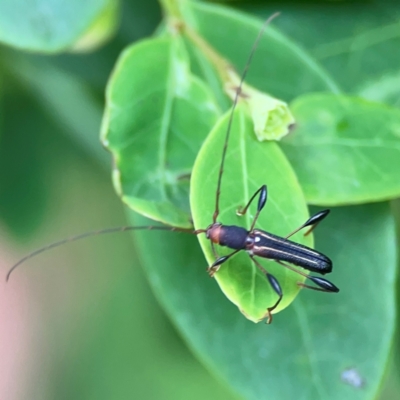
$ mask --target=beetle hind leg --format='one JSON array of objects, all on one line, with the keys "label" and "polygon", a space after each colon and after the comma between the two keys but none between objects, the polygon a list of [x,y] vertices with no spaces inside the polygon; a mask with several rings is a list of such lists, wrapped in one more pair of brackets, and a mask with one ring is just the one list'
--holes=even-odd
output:
[{"label": "beetle hind leg", "polygon": [[286,263],[279,260],[274,260],[278,263],[284,267],[289,269],[308,279],[313,282],[316,286],[307,285],[301,282],[297,282],[297,285],[301,287],[318,291],[330,293],[338,293],[340,289],[331,282],[324,278],[316,276],[309,275],[297,269]]},{"label": "beetle hind leg", "polygon": [[272,307],[268,307],[266,312],[265,314],[261,319],[261,320],[265,319],[267,324],[271,323],[273,318],[272,315],[272,311],[277,308],[283,297],[283,293],[280,285],[277,279],[271,274],[252,256],[250,256],[251,259],[255,264],[267,278],[271,287],[278,296],[278,298],[274,305]]}]

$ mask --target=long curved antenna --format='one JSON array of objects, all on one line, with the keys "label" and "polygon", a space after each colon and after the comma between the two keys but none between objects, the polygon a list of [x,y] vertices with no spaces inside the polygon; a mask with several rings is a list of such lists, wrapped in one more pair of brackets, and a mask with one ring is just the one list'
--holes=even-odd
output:
[{"label": "long curved antenna", "polygon": [[216,196],[216,205],[215,210],[213,216],[213,223],[216,223],[219,213],[219,203],[223,171],[227,150],[231,128],[233,120],[234,112],[238,102],[241,93],[241,89],[248,72],[252,59],[257,48],[260,40],[266,28],[280,13],[276,12],[269,17],[264,23],[253,45],[249,55],[248,59],[244,68],[238,88],[237,88],[234,100],[229,119],[228,124],[225,140],[222,152],[222,156],[221,161],[218,178]]},{"label": "long curved antenna", "polygon": [[192,234],[196,234],[203,233],[206,231],[201,229],[197,230],[188,229],[176,227],[162,226],[120,226],[122,227],[117,227],[87,232],[77,235],[73,236],[51,243],[36,250],[30,253],[21,259],[15,264],[11,268],[8,272],[6,276],[6,281],[7,283],[12,272],[18,267],[26,261],[40,254],[49,250],[60,246],[67,243],[73,242],[92,236],[122,232],[134,230],[153,230],[174,231],[187,233]]}]

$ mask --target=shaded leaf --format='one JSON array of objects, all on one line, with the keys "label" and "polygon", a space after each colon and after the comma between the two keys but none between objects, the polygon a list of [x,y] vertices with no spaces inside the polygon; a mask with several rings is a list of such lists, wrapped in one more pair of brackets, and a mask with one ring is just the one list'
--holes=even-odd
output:
[{"label": "shaded leaf", "polygon": [[45,212],[49,207],[49,184],[48,165],[45,164],[46,156],[46,146],[50,144],[46,136],[48,132],[54,130],[37,105],[32,99],[26,96],[14,85],[7,85],[3,88],[5,97],[0,100],[0,210],[0,219],[7,231],[8,235],[22,240],[28,238],[36,233],[38,226],[42,223]]},{"label": "shaded leaf", "polygon": [[[332,2],[285,2],[278,5],[282,15],[274,21],[274,25],[306,49],[317,62],[324,67],[344,90],[359,93],[369,85],[375,85],[383,79],[399,73],[399,63],[398,50],[400,43],[399,26],[400,10],[397,2],[372,0],[367,2],[350,1]],[[275,4],[263,4],[244,4],[245,8],[250,10],[265,18],[277,9]]]},{"label": "shaded leaf", "polygon": [[[370,400],[375,398],[384,373],[394,331],[396,256],[394,224],[387,203],[364,206],[337,208],[316,230],[316,247],[334,259],[334,273],[328,277],[342,290],[336,295],[303,290],[291,306],[275,317],[272,325],[254,324],[242,317],[235,307],[226,300],[214,281],[209,278],[205,271],[206,264],[195,238],[184,234],[168,232],[144,232],[136,235],[139,251],[154,291],[183,335],[200,359],[246,399],[257,400],[267,398],[273,400],[302,398],[309,400],[334,399]],[[342,372],[355,367],[366,384],[361,388],[354,388],[341,380]],[[131,221],[140,225],[146,223],[142,218],[134,217]],[[282,376],[288,377],[290,384],[282,383]]]},{"label": "shaded leaf", "polygon": [[42,58],[28,56],[7,50],[1,59],[6,72],[32,94],[46,113],[51,116],[55,123],[87,153],[104,166],[109,166],[110,158],[106,151],[98,145],[98,133],[100,128],[102,112],[101,103],[96,97],[86,82],[75,75],[65,71]]},{"label": "shaded leaf", "polygon": [[187,56],[178,38],[165,37],[143,41],[126,49],[118,61],[107,91],[107,103],[102,132],[103,143],[112,152],[115,162],[114,181],[117,191],[128,206],[140,213],[156,220],[175,226],[191,227],[188,199],[189,181],[188,176],[201,143],[215,122],[219,112],[212,95],[207,87],[190,73]]},{"label": "shaded leaf", "polygon": [[297,122],[297,127],[292,134],[283,139],[280,144],[296,172],[309,203],[321,205],[339,205],[372,202],[400,196],[400,181],[397,174],[400,169],[400,111],[394,108],[352,97],[339,96],[328,94],[310,94],[299,98],[293,103],[291,108]]},{"label": "shaded leaf", "polygon": [[[279,235],[285,236],[304,222],[308,215],[303,195],[292,169],[275,142],[258,142],[255,136],[252,121],[240,105],[236,110],[232,126],[222,182],[220,202],[220,214],[217,220],[226,225],[237,225],[249,228],[256,210],[257,198],[245,216],[239,218],[234,211],[245,206],[253,194],[264,184],[268,184],[268,202],[257,222],[257,227]],[[223,264],[215,277],[222,290],[231,301],[236,304],[246,317],[255,322],[265,317],[267,308],[274,305],[278,297],[263,274],[251,261],[246,253],[242,252]],[[226,135],[229,112],[220,120],[203,145],[194,165],[191,182],[191,205],[193,218],[196,229],[205,228],[211,223],[215,207],[215,196],[222,151]],[[305,280],[293,272],[271,261],[260,261],[265,267],[279,282],[284,293],[283,301],[275,311],[283,309],[291,303],[299,291],[297,282]],[[209,266],[216,260],[211,248],[210,243],[203,234],[198,236]],[[294,240],[310,245],[312,241],[310,237],[305,238],[299,233]],[[218,252],[221,256],[233,252],[219,247]]]}]

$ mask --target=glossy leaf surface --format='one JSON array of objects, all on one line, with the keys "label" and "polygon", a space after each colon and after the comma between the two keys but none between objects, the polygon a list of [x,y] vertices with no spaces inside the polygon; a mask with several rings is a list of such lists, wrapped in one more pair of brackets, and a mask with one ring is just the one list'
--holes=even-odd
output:
[{"label": "glossy leaf surface", "polygon": [[[146,232],[136,235],[141,257],[156,295],[199,358],[241,395],[250,400],[263,399],[277,400],[297,398],[311,400],[332,399],[371,400],[375,398],[384,374],[394,330],[396,257],[393,220],[387,204],[337,208],[316,229],[316,248],[330,256],[334,263],[334,271],[329,277],[341,290],[339,294],[328,294],[303,290],[290,307],[275,316],[272,325],[254,324],[242,317],[234,306],[226,300],[214,281],[207,276],[204,258],[194,237],[174,232]],[[350,368],[355,369],[365,383],[360,389],[343,381],[342,374]],[[142,218],[132,218],[132,222],[140,225],[146,223]],[[291,384],[284,384],[287,378]]]},{"label": "glossy leaf surface", "polygon": [[156,39],[145,40],[126,49],[120,57],[109,84],[107,94],[107,106],[103,123],[102,139],[105,146],[112,152],[115,166],[113,176],[116,189],[126,204],[137,212],[156,220],[175,226],[191,227],[188,199],[189,182],[188,175],[201,144],[219,115],[218,109],[208,88],[190,73],[187,55],[178,38],[165,37]]},{"label": "glossy leaf surface", "polygon": [[280,143],[298,176],[308,202],[312,204],[325,205],[338,205],[371,202],[393,198],[400,196],[400,111],[394,108],[356,98],[326,94],[311,94],[298,98],[291,107],[297,123],[296,129]]},{"label": "glossy leaf surface", "polygon": [[[292,169],[276,143],[272,142],[258,142],[255,136],[252,121],[240,105],[236,110],[230,135],[221,189],[219,222],[228,225],[238,225],[249,229],[257,207],[258,197],[254,201],[246,215],[242,217],[236,215],[236,210],[245,206],[255,192],[264,184],[268,184],[268,199],[255,227],[284,237],[303,223],[308,217],[304,197]],[[243,251],[222,265],[215,277],[225,295],[252,321],[257,322],[265,316],[267,308],[274,305],[278,297],[263,274],[251,261],[247,253]],[[210,134],[200,151],[193,169],[191,183],[191,205],[193,218],[196,229],[205,228],[211,223],[215,207],[215,199],[218,175],[230,111],[219,122]],[[301,276],[271,261],[258,259],[264,266],[279,282],[284,293],[283,300],[275,312],[288,306],[298,293],[297,282],[304,280]],[[198,236],[209,266],[216,260],[211,248],[210,243],[203,234]],[[309,245],[313,242],[310,237],[305,238],[298,233],[293,240]],[[218,247],[217,253],[221,255],[229,254],[234,250]]]}]

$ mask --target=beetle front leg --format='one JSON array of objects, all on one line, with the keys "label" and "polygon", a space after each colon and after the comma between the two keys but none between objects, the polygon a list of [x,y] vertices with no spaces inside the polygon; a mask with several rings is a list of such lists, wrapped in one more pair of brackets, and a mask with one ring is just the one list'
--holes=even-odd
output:
[{"label": "beetle front leg", "polygon": [[218,270],[219,270],[220,266],[230,258],[241,250],[242,249],[238,249],[228,255],[219,257],[212,265],[207,268],[207,272],[209,273],[210,277],[213,277]]},{"label": "beetle front leg", "polygon": [[252,231],[254,227],[259,215],[261,211],[264,207],[266,203],[267,199],[267,186],[263,185],[255,192],[245,207],[237,210],[237,215],[241,215],[240,216],[244,215],[247,211],[250,205],[257,195],[260,193],[258,201],[257,210],[256,214],[253,220],[251,227],[249,231]]}]

